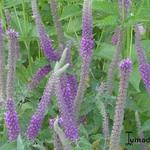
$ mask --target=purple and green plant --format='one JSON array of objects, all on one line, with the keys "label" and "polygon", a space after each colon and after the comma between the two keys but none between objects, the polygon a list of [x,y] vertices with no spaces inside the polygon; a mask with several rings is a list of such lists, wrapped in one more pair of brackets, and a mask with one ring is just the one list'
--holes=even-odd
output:
[{"label": "purple and green plant", "polygon": [[80,47],[80,55],[82,59],[82,63],[80,77],[80,81],[79,83],[77,92],[74,103],[74,112],[76,115],[76,119],[78,122],[80,110],[81,104],[84,98],[84,94],[86,90],[86,82],[88,78],[89,72],[90,63],[93,51],[94,43],[93,35],[92,14],[92,1],[90,0],[84,0],[83,8],[82,21],[82,35]]},{"label": "purple and green plant", "polygon": [[58,14],[58,7],[57,0],[50,0],[51,11],[53,19],[53,23],[54,23],[57,35],[57,38],[59,42],[59,47],[60,51],[63,51],[66,45],[65,44],[65,39],[62,25]]},{"label": "purple and green plant", "polygon": [[4,115],[5,123],[7,128],[8,136],[9,141],[13,141],[17,139],[20,133],[20,129],[19,120],[16,110],[14,98],[14,92],[15,78],[16,66],[17,54],[18,46],[17,48],[18,38],[18,32],[17,32],[13,29],[9,28],[6,33],[9,39],[9,43],[8,58],[8,69],[7,73],[6,90],[6,106],[5,104],[6,110]]},{"label": "purple and green plant", "polygon": [[128,86],[129,78],[132,68],[132,61],[128,58],[126,59],[125,59],[121,61],[119,66],[120,70],[120,77],[119,92],[116,103],[115,112],[114,121],[113,125],[110,139],[109,150],[114,150],[118,149],[120,138],[121,133],[123,124],[124,112],[126,102],[127,94],[127,90]]},{"label": "purple and green plant", "polygon": [[28,139],[32,139],[32,140],[36,138],[41,128],[43,120],[45,116],[45,113],[49,106],[51,101],[51,96],[53,95],[54,87],[56,81],[58,76],[59,76],[68,68],[69,64],[67,64],[63,66],[62,66],[66,58],[67,49],[63,51],[62,57],[58,63],[57,61],[54,69],[54,70],[51,75],[44,90],[43,95],[40,102],[39,103],[35,112],[32,117],[28,126],[26,134]]},{"label": "purple and green plant", "polygon": [[142,46],[141,39],[141,35],[138,25],[135,27],[135,42],[137,57],[139,66],[139,70],[141,75],[141,77],[143,81],[148,93],[150,94],[150,64],[149,64],[143,48]]}]

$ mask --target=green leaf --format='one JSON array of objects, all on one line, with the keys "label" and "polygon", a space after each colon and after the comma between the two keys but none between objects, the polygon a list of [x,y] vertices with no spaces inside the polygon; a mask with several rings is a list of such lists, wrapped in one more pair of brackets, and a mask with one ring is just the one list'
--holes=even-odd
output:
[{"label": "green leaf", "polygon": [[92,146],[86,138],[82,137],[80,139],[80,144],[79,142],[80,147],[84,150],[86,149],[87,150],[92,150],[93,149]]},{"label": "green leaf", "polygon": [[76,16],[80,14],[80,9],[78,5],[67,5],[69,6],[65,6],[62,13],[61,18],[61,20],[71,17]]},{"label": "green leaf", "polygon": [[80,30],[81,30],[81,20],[83,20],[79,17],[77,18],[75,18],[69,21],[70,22],[66,24],[65,27],[67,31],[67,32],[72,33],[76,32]]},{"label": "green leaf", "polygon": [[113,3],[111,2],[102,1],[94,0],[92,6],[93,10],[95,10],[99,12],[102,12],[106,14],[117,14],[117,10],[116,12],[117,8],[116,10],[115,5],[111,4]]},{"label": "green leaf", "polygon": [[116,26],[118,22],[118,17],[113,15],[109,15],[111,16],[106,16],[106,17],[100,20],[96,20],[94,23],[95,25],[99,27],[108,26]]},{"label": "green leaf", "polygon": [[150,111],[149,107],[150,105],[150,98],[147,92],[141,92],[140,94],[136,94],[135,96],[135,100],[137,100],[137,105],[140,109],[141,111],[146,112],[146,115],[148,115],[148,111],[150,114],[149,110]]},{"label": "green leaf", "polygon": [[142,131],[149,131],[150,129],[150,119],[148,120],[142,125],[141,130]]},{"label": "green leaf", "polygon": [[17,141],[17,150],[24,150],[24,146],[21,136],[19,134]]},{"label": "green leaf", "polygon": [[[14,0],[4,0],[4,5],[5,9],[8,8],[12,8],[10,7],[16,6],[20,4],[22,4],[22,0],[16,0],[18,1]],[[29,3],[30,3],[30,0],[24,0],[24,2]]]},{"label": "green leaf", "polygon": [[106,43],[102,43],[101,46],[100,50],[99,50],[96,52],[94,52],[94,57],[96,54],[96,57],[104,58],[105,59],[112,60],[113,55],[115,51],[116,47],[110,44]]},{"label": "green leaf", "polygon": [[0,150],[16,150],[16,142],[12,142],[14,143],[6,143],[0,147]]},{"label": "green leaf", "polygon": [[138,67],[139,66],[135,65],[132,70],[132,72],[130,76],[130,82],[134,88],[135,88],[137,92],[140,92],[139,86],[141,78],[140,75],[138,68]]}]

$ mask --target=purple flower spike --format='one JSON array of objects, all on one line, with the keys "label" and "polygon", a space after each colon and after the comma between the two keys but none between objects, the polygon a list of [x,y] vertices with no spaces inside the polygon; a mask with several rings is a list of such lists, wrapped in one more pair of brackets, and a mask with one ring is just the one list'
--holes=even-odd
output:
[{"label": "purple flower spike", "polygon": [[28,125],[27,135],[29,139],[34,139],[37,135],[37,134],[39,131],[42,125],[42,123],[44,116],[39,114],[36,114],[32,116],[29,126]]},{"label": "purple flower spike", "polygon": [[37,27],[40,40],[40,43],[43,50],[45,56],[49,61],[53,60],[54,61],[59,60],[60,56],[53,48],[51,39],[49,38],[47,33],[46,32],[44,28],[44,26],[41,19],[37,6],[37,2],[36,0],[32,0],[32,7],[33,15],[35,18],[36,25]]},{"label": "purple flower spike", "polygon": [[92,52],[94,45],[93,35],[92,30],[93,32],[92,23],[92,10],[91,6],[92,8],[91,0],[84,0],[83,9],[82,25],[82,36],[80,48],[80,54],[83,60],[88,59],[90,59],[92,54]]},{"label": "purple flower spike", "polygon": [[17,139],[17,138],[20,133],[20,128],[17,114],[14,102],[12,99],[8,99],[10,100],[7,100],[6,105],[6,113],[4,114],[5,116],[5,122],[7,127],[8,133],[8,135],[9,141],[13,141]]},{"label": "purple flower spike", "polygon": [[30,139],[34,140],[37,137],[38,133],[39,132],[42,125],[43,120],[44,118],[45,112],[47,109],[50,103],[52,93],[55,79],[53,75],[51,76],[53,77],[50,77],[48,82],[43,93],[43,95],[39,104],[38,105],[38,106],[35,112],[30,121],[29,125],[27,129],[27,138]]},{"label": "purple flower spike", "polygon": [[32,77],[32,80],[30,84],[29,82],[29,89],[31,89],[31,90],[37,87],[37,86],[42,79],[50,72],[51,68],[51,66],[49,65],[45,65],[45,66],[37,70],[36,74]]},{"label": "purple flower spike", "polygon": [[150,64],[146,63],[147,64],[143,64],[139,65],[139,67],[142,79],[149,94],[150,94]]},{"label": "purple flower spike", "polygon": [[141,77],[148,92],[150,95],[150,64],[148,64],[146,56],[144,52],[144,49],[142,48],[141,41],[141,35],[138,24],[135,28],[135,43],[137,55],[138,57],[139,69],[141,76]]},{"label": "purple flower spike", "polygon": [[[72,89],[71,85],[68,81],[66,76],[65,76],[60,79],[61,80],[60,82],[58,78],[56,82],[56,89],[58,100],[59,105],[60,109],[61,115],[62,118],[65,131],[65,133],[66,137],[70,139],[70,141],[74,142],[79,138],[79,134],[77,126],[75,117],[73,111],[73,101],[74,101],[71,89]],[[64,78],[64,80],[61,79]]]},{"label": "purple flower spike", "polygon": [[138,25],[135,27],[135,43],[138,60],[138,63],[141,64],[148,62],[147,61],[147,59],[145,55],[144,50],[141,43],[141,33],[140,33]]},{"label": "purple flower spike", "polygon": [[74,101],[77,91],[77,81],[75,76],[73,75],[65,75],[61,77],[61,88],[63,96],[65,100],[65,102],[68,106],[69,111],[72,115],[73,113],[73,111],[74,107],[73,109]]}]

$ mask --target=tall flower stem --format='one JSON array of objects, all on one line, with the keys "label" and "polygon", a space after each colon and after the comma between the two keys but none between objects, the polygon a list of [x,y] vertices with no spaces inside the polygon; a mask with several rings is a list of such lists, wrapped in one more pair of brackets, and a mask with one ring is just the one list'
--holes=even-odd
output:
[{"label": "tall flower stem", "polygon": [[13,141],[17,139],[17,138],[20,133],[20,128],[18,116],[16,110],[15,103],[13,99],[14,91],[15,72],[16,70],[16,61],[18,46],[18,33],[14,30],[10,28],[9,30],[8,28],[7,34],[9,38],[9,44],[8,59],[8,70],[7,75],[6,92],[6,111],[4,115],[5,115],[5,123],[8,131],[8,135],[9,141]]},{"label": "tall flower stem", "polygon": [[106,105],[102,100],[101,98],[105,93],[107,89],[106,88],[106,83],[101,83],[100,88],[99,86],[97,97],[98,101],[97,102],[97,106],[100,111],[101,114],[103,118],[102,124],[103,128],[103,134],[105,138],[106,141],[108,141],[110,135],[109,134],[109,120],[108,115],[106,109]]},{"label": "tall flower stem", "polygon": [[118,32],[117,30],[118,34],[117,32],[118,39],[117,46],[116,50],[114,54],[108,70],[107,85],[107,90],[110,96],[112,93],[113,87],[113,83],[115,71],[117,67],[118,63],[119,62],[122,49],[122,44],[123,34],[120,27],[118,27]]},{"label": "tall flower stem", "polygon": [[3,44],[3,34],[2,23],[0,19],[0,105],[4,103],[5,95],[5,84],[4,71],[5,73],[4,66],[5,66],[4,63],[4,59],[5,55],[4,57]]},{"label": "tall flower stem", "polygon": [[59,43],[59,48],[62,52],[65,47],[65,40],[62,26],[58,13],[58,7],[57,0],[50,0],[51,12],[52,12],[53,20],[56,30]]},{"label": "tall flower stem", "polygon": [[122,127],[123,120],[124,114],[124,110],[126,99],[128,84],[129,77],[132,67],[132,63],[130,59],[127,59],[123,60],[120,64],[120,73],[121,77],[119,86],[119,94],[117,98],[116,106],[115,111],[114,122],[111,135],[110,140],[109,150],[117,150],[119,145],[119,143]]}]

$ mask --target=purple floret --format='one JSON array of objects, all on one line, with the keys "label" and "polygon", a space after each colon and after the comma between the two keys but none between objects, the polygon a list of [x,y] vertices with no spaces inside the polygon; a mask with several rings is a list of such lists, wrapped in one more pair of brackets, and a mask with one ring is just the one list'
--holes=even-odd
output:
[{"label": "purple floret", "polygon": [[132,69],[132,61],[128,58],[126,59],[125,59],[121,61],[119,66],[122,73],[123,72],[130,72]]}]

